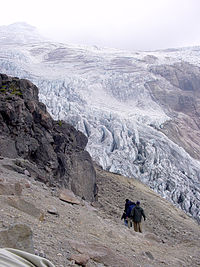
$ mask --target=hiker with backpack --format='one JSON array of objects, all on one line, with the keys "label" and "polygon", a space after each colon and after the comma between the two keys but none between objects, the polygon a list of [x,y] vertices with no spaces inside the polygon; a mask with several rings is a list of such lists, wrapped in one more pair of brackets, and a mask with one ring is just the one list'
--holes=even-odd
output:
[{"label": "hiker with backpack", "polygon": [[132,225],[131,214],[132,210],[136,205],[134,202],[130,201],[129,204],[128,209],[127,207],[126,219],[128,223],[128,228],[132,227]]},{"label": "hiker with backpack", "polygon": [[142,232],[142,226],[141,221],[143,216],[145,222],[146,218],[144,211],[140,206],[140,202],[138,200],[136,203],[136,206],[132,209],[131,214],[130,216],[133,222],[134,226],[134,230],[137,232],[143,233]]},{"label": "hiker with backpack", "polygon": [[124,212],[123,213],[121,219],[124,219],[124,223],[129,229],[132,225],[131,219],[130,217],[132,209],[134,208],[136,204],[128,199],[126,199]]},{"label": "hiker with backpack", "polygon": [[128,222],[126,218],[127,218],[126,213],[127,215],[127,210],[129,205],[129,201],[130,203],[129,199],[126,199],[125,202],[125,206],[124,211],[121,217],[121,220],[124,219],[124,222],[125,226],[128,226]]}]

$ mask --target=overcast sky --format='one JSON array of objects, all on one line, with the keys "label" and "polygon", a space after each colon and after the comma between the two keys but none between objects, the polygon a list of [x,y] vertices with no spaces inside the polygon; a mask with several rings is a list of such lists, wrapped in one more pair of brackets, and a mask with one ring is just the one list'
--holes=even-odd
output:
[{"label": "overcast sky", "polygon": [[16,22],[23,21],[37,27],[43,35],[61,42],[80,44],[93,45],[131,50],[151,50],[167,48],[200,45],[200,0],[5,0],[0,3],[1,14],[0,15],[0,25],[7,25]]}]

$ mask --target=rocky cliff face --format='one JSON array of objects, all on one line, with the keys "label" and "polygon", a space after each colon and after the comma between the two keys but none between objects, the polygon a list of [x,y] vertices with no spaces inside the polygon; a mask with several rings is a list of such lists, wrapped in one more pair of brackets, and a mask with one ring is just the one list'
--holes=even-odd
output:
[{"label": "rocky cliff face", "polygon": [[94,201],[95,185],[96,177],[95,172],[90,155],[85,149],[87,142],[86,136],[72,126],[62,121],[54,121],[46,110],[46,106],[38,100],[38,88],[28,80],[9,77],[0,73],[0,155],[12,158],[20,157],[28,160],[38,166],[34,168],[29,166],[28,171],[34,173],[35,178],[51,185],[57,185],[71,189],[76,194],[87,200]]},{"label": "rocky cliff face", "polygon": [[[184,148],[193,158],[200,160],[200,137],[199,133],[200,127],[200,79],[200,69],[196,66],[187,62],[181,62],[171,65],[164,65],[154,66],[150,68],[150,71],[156,75],[159,75],[164,79],[156,82],[145,84],[150,90],[155,100],[166,108],[171,119],[164,123],[161,131],[165,133],[168,137],[180,146]],[[162,81],[168,82],[169,86],[162,87]]]}]

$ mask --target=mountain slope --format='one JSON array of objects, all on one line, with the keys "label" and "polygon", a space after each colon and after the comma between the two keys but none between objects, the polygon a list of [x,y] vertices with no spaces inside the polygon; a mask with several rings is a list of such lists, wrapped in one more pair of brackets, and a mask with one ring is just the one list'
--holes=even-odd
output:
[{"label": "mountain slope", "polygon": [[[87,259],[87,267],[102,267],[107,266],[112,267],[167,266],[198,267],[200,262],[199,248],[200,234],[200,229],[196,222],[181,211],[165,200],[139,181],[104,171],[97,166],[96,168],[97,176],[97,182],[99,190],[99,201],[91,204],[76,197],[83,204],[79,205],[74,205],[68,202],[64,202],[59,199],[59,188],[48,187],[31,177],[17,172],[15,168],[17,159],[0,158],[0,186],[1,184],[0,199],[1,219],[0,230],[5,231],[14,224],[25,224],[30,227],[33,232],[33,237],[34,249],[40,254],[46,257],[54,263],[56,267],[67,266],[80,266],[73,263],[73,259]],[[120,219],[124,208],[125,197],[135,201],[140,200],[147,217],[146,221],[142,222],[144,230],[142,234],[134,232],[132,228],[128,229]],[[17,182],[22,189],[20,197],[14,194],[10,195],[9,192],[2,194],[2,189],[7,185],[11,186]],[[39,219],[33,212],[37,207],[44,215],[43,219]],[[16,203],[24,203],[25,207],[21,206]],[[31,212],[29,207],[32,207]]]},{"label": "mountain slope", "polygon": [[[199,129],[199,112],[200,68],[199,47],[176,49],[148,52],[131,52],[92,47],[75,46],[44,41],[30,42],[28,37],[19,45],[14,45],[1,38],[0,59],[0,69],[5,73],[30,79],[40,88],[40,100],[46,104],[49,111],[55,119],[63,119],[72,124],[87,135],[89,139],[87,149],[94,160],[107,170],[139,179],[152,188],[162,196],[171,201],[198,220],[199,220],[200,190],[200,168],[199,157],[200,151],[199,140],[200,136]],[[7,36],[14,32],[7,28]]]},{"label": "mountain slope", "polygon": [[25,22],[17,22],[19,23],[14,23],[8,26],[1,26],[0,29],[0,43],[2,44],[6,43],[11,44],[19,44],[28,43],[39,42],[44,40],[46,39],[41,36],[40,36],[36,28],[35,27],[30,25]]}]

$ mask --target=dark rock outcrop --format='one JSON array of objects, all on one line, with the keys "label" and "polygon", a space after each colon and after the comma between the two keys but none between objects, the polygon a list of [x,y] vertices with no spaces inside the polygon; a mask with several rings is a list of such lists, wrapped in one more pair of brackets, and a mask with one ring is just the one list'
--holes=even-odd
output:
[{"label": "dark rock outcrop", "polygon": [[28,160],[37,166],[39,170],[36,178],[51,185],[57,185],[71,189],[74,193],[87,200],[93,201],[96,181],[96,176],[92,161],[89,153],[84,150],[87,143],[87,137],[72,126],[62,121],[54,121],[51,117],[43,103],[39,102],[38,95],[38,88],[28,80],[9,77],[0,73],[0,155],[11,158],[21,157]]}]

